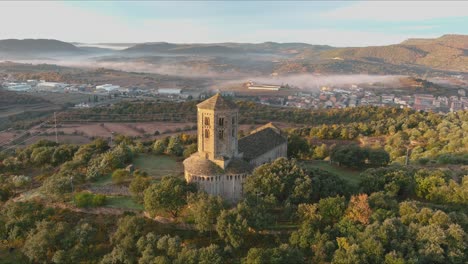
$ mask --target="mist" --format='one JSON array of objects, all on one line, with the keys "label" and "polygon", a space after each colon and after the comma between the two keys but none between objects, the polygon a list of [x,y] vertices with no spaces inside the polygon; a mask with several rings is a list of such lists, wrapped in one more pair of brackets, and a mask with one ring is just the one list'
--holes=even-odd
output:
[{"label": "mist", "polygon": [[[153,63],[146,61],[138,61],[138,58],[127,58],[131,61],[108,61],[113,58],[76,56],[78,57],[72,57],[48,59],[26,60],[16,60],[14,61],[22,63],[41,64],[45,63],[71,67],[84,68],[105,68],[130,72],[150,73],[180,77],[197,78],[204,78],[218,80],[220,86],[237,84],[246,82],[250,80],[255,82],[264,84],[289,85],[297,88],[314,91],[319,89],[323,86],[339,86],[355,84],[374,83],[381,83],[386,87],[399,87],[401,78],[407,76],[397,75],[337,74],[324,75],[310,74],[298,74],[273,76],[269,76],[264,73],[251,71],[247,68],[232,67],[227,70],[222,70],[207,66],[198,66],[196,60],[186,59],[175,60],[164,57],[162,57]],[[126,58],[121,57],[116,59],[121,60]],[[193,63],[193,66],[183,65],[188,64]],[[200,61],[204,58],[196,58]]]},{"label": "mist", "polygon": [[[317,91],[323,86],[339,86],[356,84],[381,83],[385,86],[392,87],[398,87],[400,84],[400,79],[407,76],[399,75],[373,75],[361,74],[339,75],[332,74],[328,75],[302,74],[296,74],[292,75],[271,77],[253,77],[244,79],[243,82],[252,81],[263,84],[287,85],[306,90]],[[233,84],[235,81],[230,81],[225,84]]]}]

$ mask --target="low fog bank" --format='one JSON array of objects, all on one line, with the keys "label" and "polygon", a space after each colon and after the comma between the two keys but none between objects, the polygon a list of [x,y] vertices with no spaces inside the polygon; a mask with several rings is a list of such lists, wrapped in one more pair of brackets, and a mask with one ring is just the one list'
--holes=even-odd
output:
[{"label": "low fog bank", "polygon": [[248,72],[242,72],[241,69],[230,69],[223,71],[215,71],[210,67],[187,66],[180,63],[163,61],[154,64],[143,61],[142,62],[134,61],[115,62],[105,61],[97,61],[96,58],[92,59],[84,59],[80,58],[64,60],[64,58],[55,60],[16,60],[16,62],[22,63],[41,64],[45,63],[71,67],[86,68],[104,68],[132,72],[150,73],[191,78],[208,78],[219,81],[219,85],[224,86],[233,85],[250,81],[263,84],[288,85],[302,89],[311,90],[317,90],[324,86],[340,86],[356,84],[380,83],[385,88],[389,88],[400,87],[400,79],[408,76],[399,75],[395,75],[337,74],[322,75],[312,74],[296,74],[281,76],[265,76],[265,74]]},{"label": "low fog bank", "polygon": [[146,62],[140,62],[136,61],[128,62],[120,62],[98,61],[90,59],[69,59],[65,60],[61,59],[36,59],[32,60],[7,60],[19,63],[40,64],[52,64],[61,66],[81,68],[104,68],[129,72],[151,73],[163,75],[194,78],[213,78],[224,79],[245,78],[246,74],[236,70],[216,71],[209,67],[198,67],[196,66],[192,67],[172,62],[173,63],[162,63],[154,64]]}]

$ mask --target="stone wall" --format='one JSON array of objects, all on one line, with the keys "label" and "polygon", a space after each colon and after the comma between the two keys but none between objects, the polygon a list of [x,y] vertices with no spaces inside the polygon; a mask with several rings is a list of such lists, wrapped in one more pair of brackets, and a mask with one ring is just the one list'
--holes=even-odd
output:
[{"label": "stone wall", "polygon": [[234,202],[238,201],[242,198],[243,190],[243,183],[247,176],[247,174],[217,175],[213,176],[195,175],[186,172],[185,175],[186,181],[190,183],[194,183],[198,186],[199,190],[202,190],[211,195],[218,195],[229,201]]}]

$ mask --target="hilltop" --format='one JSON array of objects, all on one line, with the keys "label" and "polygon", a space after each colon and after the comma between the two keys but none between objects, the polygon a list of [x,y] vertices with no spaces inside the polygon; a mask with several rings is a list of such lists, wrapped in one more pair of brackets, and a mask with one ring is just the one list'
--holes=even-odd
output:
[{"label": "hilltop", "polygon": [[313,50],[317,51],[333,49],[333,47],[322,45],[313,45],[302,43],[285,43],[267,42],[255,44],[247,43],[225,43],[203,44],[176,44],[164,42],[158,42],[154,43],[148,43],[138,44],[121,51],[124,53],[136,53],[153,55],[156,54],[173,54],[196,55],[205,54],[220,55],[237,54],[239,55],[256,53],[281,55],[296,54],[300,52],[304,52]]},{"label": "hilltop", "polygon": [[48,39],[5,39],[0,41],[0,53],[4,56],[12,55],[16,56],[20,55],[29,55],[52,54],[64,54],[75,55],[83,52],[84,51],[72,44],[58,40]]},{"label": "hilltop", "polygon": [[50,59],[55,64],[66,62],[63,58],[67,56],[79,59],[80,63],[87,63],[97,67],[109,67],[114,69],[183,76],[196,76],[226,78],[237,78],[248,76],[282,75],[302,73],[345,74],[402,74],[422,76],[429,72],[435,76],[457,74],[468,71],[468,35],[445,35],[435,39],[409,39],[399,44],[381,46],[337,48],[325,45],[314,45],[303,43],[278,43],[274,42],[254,43],[226,43],[180,44],[164,42],[156,42],[135,44],[127,48],[122,44],[114,44],[122,48],[121,50],[102,48],[114,45],[106,44],[102,47],[97,44],[69,43],[57,40],[41,39],[26,39],[22,40],[12,39],[0,40],[0,58],[13,60],[18,59]]},{"label": "hilltop", "polygon": [[435,39],[409,39],[399,44],[384,46],[377,46],[357,48],[340,48],[327,51],[321,54],[322,59],[356,60],[362,62],[410,66],[422,66],[442,70],[461,71],[465,72],[468,71],[468,35],[445,35]]}]

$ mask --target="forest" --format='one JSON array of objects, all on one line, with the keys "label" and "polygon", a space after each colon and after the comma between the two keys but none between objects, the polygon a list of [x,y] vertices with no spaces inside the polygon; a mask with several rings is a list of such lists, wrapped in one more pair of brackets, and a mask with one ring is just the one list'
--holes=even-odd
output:
[{"label": "forest", "polygon": [[[8,152],[0,152],[0,239],[0,263],[303,263],[467,263],[468,210],[468,112],[458,112],[445,115],[417,112],[406,109],[367,107],[315,111],[266,107],[252,102],[238,102],[244,123],[260,123],[265,120],[301,124],[285,131],[288,135],[288,156],[257,167],[244,183],[244,199],[234,204],[198,191],[195,185],[189,184],[177,173],[157,179],[144,170],[129,168],[139,155],[168,156],[180,161],[197,150],[196,136],[183,134],[153,140],[143,140],[117,134],[112,144],[99,138],[88,144],[74,145],[43,141]],[[117,104],[112,108],[96,108],[85,110],[83,114],[117,113],[121,114],[170,113],[187,114],[194,110],[194,101],[177,105],[142,102]],[[108,195],[94,192],[90,187],[101,181],[109,176],[113,184],[129,191],[133,201],[142,210],[124,210],[117,214],[101,209],[112,201]],[[346,176],[307,165],[320,162],[359,174],[357,185],[353,183]]]}]

